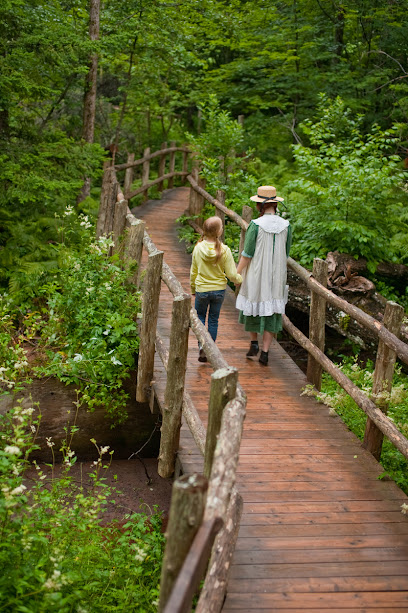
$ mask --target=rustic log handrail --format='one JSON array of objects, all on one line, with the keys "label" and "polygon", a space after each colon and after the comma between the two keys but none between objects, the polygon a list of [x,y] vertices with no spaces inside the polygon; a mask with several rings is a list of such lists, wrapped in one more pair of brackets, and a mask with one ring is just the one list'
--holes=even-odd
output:
[{"label": "rustic log handrail", "polygon": [[[289,268],[299,276],[307,285],[311,289],[324,298],[330,304],[340,309],[371,330],[388,346],[393,349],[401,360],[408,364],[408,346],[385,328],[383,324],[357,307],[339,297],[319,283],[313,276],[313,273],[307,270],[292,258],[289,257],[287,263]],[[243,230],[247,229],[249,224],[237,213],[226,207],[218,200],[209,194],[189,175],[187,180],[196,192],[200,194],[211,204],[234,220]],[[194,227],[196,232],[200,230],[196,223]]]},{"label": "rustic log handrail", "polygon": [[383,413],[341,370],[318,348],[299,330],[295,327],[286,315],[283,315],[283,326],[297,342],[304,348],[313,355],[315,359],[351,397],[356,403],[404,456],[408,459],[408,441],[397,428],[393,422],[383,414]]},{"label": "rustic log handrail", "polygon": [[154,159],[159,156],[168,154],[170,153],[179,151],[189,153],[190,151],[188,147],[167,147],[169,148],[162,149],[136,160],[129,162],[115,165],[114,167],[116,171],[124,170],[128,168],[132,168],[136,166],[140,165],[147,161]]},{"label": "rustic log handrail", "polygon": [[163,613],[189,613],[191,610],[191,603],[200,581],[204,573],[214,541],[223,524],[222,519],[218,517],[203,522],[198,531],[183,564],[173,588],[171,595],[166,604]]},{"label": "rustic log handrail", "polygon": [[[285,315],[284,317],[284,327],[313,357],[349,394],[383,434],[399,449],[404,456],[408,458],[408,441],[398,430],[390,419],[362,392],[355,386],[349,378],[344,375],[325,354],[296,328]],[[287,261],[287,265],[304,281],[309,289],[332,305],[338,308],[375,333],[384,344],[395,352],[402,361],[408,364],[408,346],[395,335],[386,328],[384,324],[378,321],[358,308],[337,296],[314,278],[312,273],[290,257]],[[245,231],[249,224],[240,216],[236,212],[229,209],[218,200],[206,192],[191,175],[186,178],[193,190],[200,194],[205,200],[230,217]],[[190,223],[199,234],[203,232],[196,222]],[[379,459],[377,449],[375,457]],[[369,451],[373,451],[368,445]]]},{"label": "rustic log handrail", "polygon": [[145,185],[143,185],[135,190],[124,195],[128,200],[144,192],[154,186],[163,182],[163,180],[169,180],[176,176],[180,176],[182,177],[188,176],[188,172],[179,171],[175,171],[161,176]]}]

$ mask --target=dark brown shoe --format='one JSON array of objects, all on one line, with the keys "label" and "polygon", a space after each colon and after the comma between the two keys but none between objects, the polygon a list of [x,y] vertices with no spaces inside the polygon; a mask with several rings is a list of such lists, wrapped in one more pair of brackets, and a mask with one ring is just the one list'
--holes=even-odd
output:
[{"label": "dark brown shoe", "polygon": [[261,351],[261,354],[259,360],[260,364],[264,366],[268,365],[268,352]]},{"label": "dark brown shoe", "polygon": [[207,358],[203,349],[201,349],[199,350],[199,354],[198,361],[201,362],[207,362]]},{"label": "dark brown shoe", "polygon": [[259,351],[259,347],[257,343],[252,343],[252,341],[250,347],[246,355],[248,357],[253,357],[257,355]]}]

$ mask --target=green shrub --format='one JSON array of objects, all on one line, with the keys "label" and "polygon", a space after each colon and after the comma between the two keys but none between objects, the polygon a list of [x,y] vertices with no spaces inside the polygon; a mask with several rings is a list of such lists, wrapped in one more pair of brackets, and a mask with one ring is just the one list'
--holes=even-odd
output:
[{"label": "green shrub", "polygon": [[[0,564],[0,609],[8,613],[42,613],[54,611],[61,613],[76,613],[116,611],[146,613],[156,611],[164,540],[161,530],[161,516],[156,512],[148,517],[142,514],[127,516],[125,524],[113,523],[105,527],[101,523],[104,510],[115,491],[107,485],[102,475],[109,464],[110,453],[108,448],[100,448],[94,440],[97,453],[90,485],[76,482],[70,472],[77,458],[67,442],[62,448],[64,459],[60,477],[49,476],[38,464],[29,461],[29,454],[35,447],[35,438],[39,422],[33,418],[34,409],[17,406],[5,416],[0,416],[0,515],[1,533]],[[29,467],[36,469],[36,477],[29,480],[24,477]],[[48,444],[52,450],[53,441],[48,438]]]},{"label": "green shrub", "polygon": [[[62,242],[54,247],[57,268],[46,274],[41,270],[36,278],[37,288],[33,283],[32,297],[21,304],[21,292],[1,299],[3,317],[0,322],[0,355],[3,359],[7,370],[1,372],[3,391],[13,388],[16,381],[23,383],[28,376],[45,377],[54,376],[66,384],[73,383],[80,389],[81,402],[85,402],[91,410],[98,406],[104,406],[113,423],[119,423],[125,419],[127,395],[122,388],[123,381],[134,366],[139,344],[136,317],[140,309],[140,293],[126,282],[132,270],[121,261],[118,255],[108,256],[113,241],[105,236],[97,240],[91,238],[95,230],[86,216],[78,216],[68,206],[58,226]],[[28,367],[24,359],[23,344],[28,341],[37,346],[37,360]],[[20,334],[13,333],[13,321],[18,323]]]}]

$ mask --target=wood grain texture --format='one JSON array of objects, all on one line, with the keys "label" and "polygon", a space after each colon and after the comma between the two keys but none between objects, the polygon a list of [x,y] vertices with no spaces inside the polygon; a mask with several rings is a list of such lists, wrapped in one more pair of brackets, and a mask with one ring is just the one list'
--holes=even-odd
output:
[{"label": "wood grain texture", "polygon": [[[270,348],[268,368],[261,367],[256,359],[246,359],[245,354],[249,346],[249,337],[238,323],[234,295],[228,288],[220,317],[217,344],[229,365],[238,369],[239,380],[248,398],[236,487],[244,499],[243,512],[223,611],[272,611],[276,613],[295,613],[307,611],[311,613],[400,613],[408,611],[408,518],[401,513],[401,504],[408,500],[394,483],[377,479],[384,470],[366,451],[338,417],[330,417],[328,407],[300,394],[308,381],[276,341]],[[143,218],[157,248],[164,251],[163,257],[188,293],[191,258],[178,240],[176,219],[188,208],[189,188],[166,190],[161,201],[150,202],[134,210],[135,216]],[[204,424],[206,424],[212,369],[209,363],[198,363],[198,346],[194,335],[190,330],[186,387]],[[187,427],[184,423],[181,430],[179,460],[185,472],[203,471],[203,460]],[[157,328],[164,339],[169,338],[172,297],[163,283]],[[159,385],[163,370],[155,356],[155,386]]]}]

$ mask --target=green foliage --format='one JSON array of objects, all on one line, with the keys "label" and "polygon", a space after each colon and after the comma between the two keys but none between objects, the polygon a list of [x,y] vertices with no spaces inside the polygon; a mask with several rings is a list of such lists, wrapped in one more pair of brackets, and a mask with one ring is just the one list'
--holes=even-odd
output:
[{"label": "green foliage", "polygon": [[[340,415],[350,429],[362,440],[364,436],[365,426],[367,418],[365,414],[354,402],[349,396],[327,373],[323,373],[321,393],[314,392],[317,398],[331,407]],[[400,368],[396,368],[393,380],[393,387],[389,398],[389,404],[388,416],[405,437],[408,437],[408,376],[402,373]],[[385,472],[408,494],[408,461],[385,437],[381,459]],[[340,366],[341,370],[362,390],[369,396],[371,394],[373,374],[373,364],[369,361],[365,368],[358,364],[358,357],[346,358]]]},{"label": "green foliage", "polygon": [[[63,242],[54,246],[57,267],[46,275],[42,271],[36,278],[37,288],[32,287],[32,299],[21,303],[21,294],[16,293],[13,298],[2,297],[2,333],[0,337],[0,347],[6,370],[2,371],[4,389],[13,388],[17,380],[20,384],[28,376],[46,377],[55,376],[65,384],[74,383],[81,392],[81,402],[85,402],[91,410],[98,406],[104,406],[113,424],[125,420],[127,395],[122,388],[122,383],[134,366],[139,343],[135,318],[140,309],[140,294],[126,282],[132,270],[123,264],[117,255],[109,257],[109,251],[113,244],[109,238],[92,239],[94,228],[86,216],[77,216],[71,207],[67,207],[64,216],[58,220],[60,237]],[[36,344],[38,356],[43,356],[28,367],[22,346],[27,340]],[[14,334],[13,321],[18,321],[20,334]]]},{"label": "green foliage", "polygon": [[369,268],[373,270],[379,261],[402,261],[407,257],[395,236],[408,231],[407,220],[400,214],[408,202],[404,186],[405,177],[401,170],[399,157],[391,153],[397,147],[399,126],[394,126],[388,130],[383,130],[377,125],[373,125],[370,133],[364,135],[361,130],[362,117],[354,115],[341,99],[329,100],[322,95],[319,107],[320,118],[317,122],[307,121],[301,127],[310,140],[310,146],[295,145],[294,150],[299,176],[287,186],[291,191],[291,212],[296,239],[295,254],[303,263],[310,264],[314,257],[325,257],[328,251],[338,251],[367,258]]},{"label": "green foliage", "polygon": [[[64,460],[58,479],[54,474],[54,467],[50,472],[29,460],[29,454],[35,447],[35,438],[39,424],[33,408],[22,409],[19,405],[5,416],[0,416],[0,476],[1,480],[0,501],[0,516],[2,544],[0,551],[0,609],[8,612],[41,613],[45,611],[57,611],[61,613],[81,612],[130,611],[145,613],[156,611],[164,538],[161,532],[161,517],[157,512],[148,517],[142,514],[128,515],[123,525],[116,523],[102,526],[103,513],[116,491],[105,483],[103,472],[109,466],[111,454],[108,447],[100,448],[93,440],[98,455],[88,482],[77,482],[72,475],[72,468],[76,461],[75,453],[67,442],[62,448]],[[52,450],[54,443],[49,438],[48,445]],[[27,479],[28,468],[31,473]]]},{"label": "green foliage", "polygon": [[[241,157],[235,155],[241,146],[243,138],[243,128],[229,113],[221,109],[215,96],[210,95],[208,103],[201,106],[204,128],[197,137],[187,133],[191,148],[196,152],[201,165],[200,174],[206,181],[206,191],[215,196],[217,190],[222,189],[227,197],[224,204],[241,215],[243,205],[248,204],[250,198],[257,190],[257,178],[246,170],[249,163],[249,155]],[[226,218],[225,235],[225,241],[237,258],[238,255],[240,229],[234,224],[229,224]],[[188,228],[182,228],[180,235],[182,239],[193,242],[194,237]],[[205,219],[214,214],[214,207],[207,203],[202,214]],[[184,222],[183,216],[179,221]]]}]

